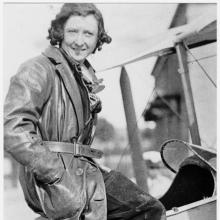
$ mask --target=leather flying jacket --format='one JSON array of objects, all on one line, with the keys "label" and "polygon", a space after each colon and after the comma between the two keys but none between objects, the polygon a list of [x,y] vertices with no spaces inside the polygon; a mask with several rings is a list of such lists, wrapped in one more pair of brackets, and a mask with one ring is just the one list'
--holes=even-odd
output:
[{"label": "leather flying jacket", "polygon": [[[68,142],[69,143],[74,142],[83,132],[86,122],[91,119],[88,95],[81,98],[80,88],[73,74],[78,74],[72,71],[66,60],[58,48],[51,46],[39,56],[29,60],[21,65],[16,75],[12,77],[9,90],[5,100],[4,111],[4,144],[5,150],[11,154],[23,167],[21,181],[26,200],[34,210],[42,215],[46,215],[54,219],[61,219],[75,215],[79,216],[79,214],[88,202],[88,198],[85,198],[86,193],[81,193],[79,198],[81,202],[77,201],[76,204],[80,204],[75,213],[69,210],[62,215],[61,205],[66,202],[61,200],[58,206],[61,214],[58,217],[56,206],[50,206],[54,201],[49,205],[48,201],[43,202],[36,193],[39,191],[33,188],[38,187],[49,195],[53,190],[47,190],[46,184],[52,184],[58,182],[62,179],[69,179],[66,177],[73,175],[74,170],[81,167],[83,171],[88,170],[92,167],[90,163],[79,161],[81,159],[76,159],[72,164],[71,172],[67,173],[65,159],[60,158],[59,154],[52,153],[47,147],[42,145],[42,141]],[[81,141],[85,144],[90,143],[91,131],[95,122],[95,116],[90,122],[90,125]],[[106,206],[106,202],[104,184],[101,184],[98,194],[93,192],[93,195],[98,195],[100,201]],[[106,219],[106,208],[101,208],[102,212],[99,217],[91,214],[89,219]],[[86,176],[76,174],[83,180],[77,183],[77,187],[84,184]],[[99,182],[103,182],[101,175],[98,173]],[[71,186],[70,192],[74,193],[75,187]],[[82,187],[78,189],[79,193],[85,191]],[[83,98],[87,101],[85,103],[81,102]],[[77,197],[75,194],[70,199]],[[70,181],[77,181],[74,178]],[[86,194],[92,194],[90,188],[90,192]],[[99,204],[98,209],[102,206]],[[54,190],[55,194],[58,191]],[[92,70],[91,66],[88,67]]]}]

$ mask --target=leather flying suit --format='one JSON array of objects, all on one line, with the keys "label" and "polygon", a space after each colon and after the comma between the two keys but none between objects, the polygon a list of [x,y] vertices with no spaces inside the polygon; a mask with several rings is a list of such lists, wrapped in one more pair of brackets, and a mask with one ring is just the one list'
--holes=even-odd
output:
[{"label": "leather flying suit", "polygon": [[[25,198],[29,206],[36,212],[51,219],[63,219],[67,218],[78,219],[84,215],[84,219],[99,220],[105,220],[107,214],[105,188],[102,175],[97,165],[82,157],[75,158],[71,155],[62,153],[52,153],[41,141],[67,142],[72,143],[77,139],[84,129],[85,123],[90,117],[89,106],[83,106],[82,99],[88,99],[88,97],[81,97],[80,89],[72,71],[67,62],[58,48],[50,46],[43,54],[22,64],[17,73],[11,80],[9,91],[6,97],[4,109],[4,143],[6,151],[10,153],[21,164],[20,181],[24,192]],[[89,135],[82,142],[90,142]],[[84,108],[89,108],[84,111],[81,110]]]},{"label": "leather flying suit", "polygon": [[[87,157],[73,156],[72,154],[52,152],[45,142],[54,143],[61,149],[67,143],[72,143],[91,144],[92,140],[92,135],[96,121],[96,113],[91,114],[91,109],[88,91],[79,83],[77,66],[69,65],[61,49],[51,46],[46,51],[39,56],[29,60],[20,66],[18,72],[11,80],[10,88],[6,97],[4,108],[4,142],[5,150],[11,154],[21,165],[20,174],[20,180],[24,193],[25,199],[28,204],[35,212],[48,219],[97,220],[115,219],[122,220],[140,220],[144,219],[153,220],[160,220],[165,219],[165,210],[163,206],[160,202],[144,192],[127,178],[122,175],[118,172],[112,171],[108,173],[99,168],[99,166]],[[87,67],[90,71],[94,71],[87,61],[86,62]]]}]

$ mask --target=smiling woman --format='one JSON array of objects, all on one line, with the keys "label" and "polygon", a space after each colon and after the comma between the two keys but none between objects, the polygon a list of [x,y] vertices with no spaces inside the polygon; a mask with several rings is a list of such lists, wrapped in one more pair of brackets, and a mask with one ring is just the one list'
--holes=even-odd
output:
[{"label": "smiling woman", "polygon": [[119,172],[106,170],[93,160],[100,159],[103,153],[99,150],[91,147],[98,115],[102,108],[101,102],[96,93],[103,87],[99,85],[102,81],[97,78],[94,70],[87,59],[96,49],[100,50],[103,43],[110,43],[111,39],[105,32],[102,15],[93,3],[65,3],[51,24],[49,31],[50,46],[41,54],[23,63],[13,77],[5,100],[4,111],[4,146],[6,151],[21,164],[20,175],[20,180],[26,202],[33,211],[49,219],[84,219],[88,220],[125,219],[146,219],[159,220],[165,218],[165,211],[163,206],[159,201],[148,194],[126,177]]},{"label": "smiling woman", "polygon": [[[66,22],[72,15],[77,16],[81,16],[81,18],[84,18],[90,15],[89,17],[93,16],[95,20],[95,24],[97,21],[98,29],[98,37],[96,46],[94,52],[93,50],[94,53],[96,49],[101,50],[102,44],[105,43],[110,43],[111,41],[111,37],[107,35],[105,31],[103,18],[101,12],[93,5],[85,3],[84,2],[83,7],[78,4],[74,4],[68,3],[62,7],[61,11],[56,17],[56,19],[51,22],[51,27],[49,30],[49,34],[48,39],[52,40],[50,41],[51,45],[55,45],[60,44],[63,39],[64,35],[63,28],[64,30],[64,25]],[[90,32],[90,30],[85,30],[86,32]],[[94,22],[92,25],[94,26]],[[87,27],[88,29],[88,24]],[[92,33],[95,34],[97,33]]]},{"label": "smiling woman", "polygon": [[84,61],[88,55],[92,53],[95,49],[97,44],[98,38],[98,23],[94,15],[88,15],[84,17],[80,16],[78,16],[72,15],[66,22],[64,28],[64,37],[62,43],[62,47],[67,53],[70,56],[76,61],[80,63],[84,62]]}]

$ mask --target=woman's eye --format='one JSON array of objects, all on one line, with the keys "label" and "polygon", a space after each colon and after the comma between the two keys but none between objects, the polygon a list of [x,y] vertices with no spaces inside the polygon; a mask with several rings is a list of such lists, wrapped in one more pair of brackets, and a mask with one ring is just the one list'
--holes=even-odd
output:
[{"label": "woman's eye", "polygon": [[85,35],[88,36],[93,36],[93,33],[89,32],[85,32]]},{"label": "woman's eye", "polygon": [[77,30],[71,29],[67,30],[68,33],[77,33]]}]

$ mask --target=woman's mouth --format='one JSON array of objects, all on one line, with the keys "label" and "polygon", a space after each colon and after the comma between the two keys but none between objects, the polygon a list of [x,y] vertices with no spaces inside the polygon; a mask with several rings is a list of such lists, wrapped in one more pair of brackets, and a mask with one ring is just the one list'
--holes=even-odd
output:
[{"label": "woman's mouth", "polygon": [[74,50],[78,52],[85,51],[87,49],[83,48],[73,48]]}]

